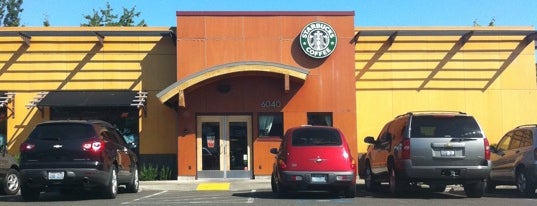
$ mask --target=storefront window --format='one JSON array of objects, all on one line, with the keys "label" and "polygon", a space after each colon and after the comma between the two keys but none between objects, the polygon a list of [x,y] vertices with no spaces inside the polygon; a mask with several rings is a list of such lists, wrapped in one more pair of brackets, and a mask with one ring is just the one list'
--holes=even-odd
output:
[{"label": "storefront window", "polygon": [[51,107],[51,120],[61,120],[65,119],[80,120],[102,120],[110,123],[116,127],[123,135],[127,143],[133,143],[138,146],[136,150],[138,153],[139,139],[138,112],[137,108],[133,107],[113,107],[109,108],[89,107]]},{"label": "storefront window", "polygon": [[7,108],[4,107],[0,107],[0,145],[6,144],[7,142]]},{"label": "storefront window", "polygon": [[333,126],[332,115],[332,113],[328,113],[310,112],[311,113],[307,113],[308,125],[331,126]]},{"label": "storefront window", "polygon": [[277,136],[282,137],[283,135],[283,114],[281,113],[264,113],[258,115],[258,125],[259,135],[260,137]]}]

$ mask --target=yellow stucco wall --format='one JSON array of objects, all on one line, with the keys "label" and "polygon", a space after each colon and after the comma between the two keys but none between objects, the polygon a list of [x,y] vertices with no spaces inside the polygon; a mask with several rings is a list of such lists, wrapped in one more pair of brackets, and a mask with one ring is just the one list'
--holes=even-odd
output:
[{"label": "yellow stucco wall", "polygon": [[[422,35],[418,36],[396,36],[391,46],[385,44],[389,36],[359,36],[356,46],[355,59],[356,79],[358,152],[364,153],[368,146],[362,141],[365,136],[377,137],[384,124],[398,115],[411,111],[441,110],[446,111],[462,111],[474,116],[478,120],[491,144],[496,143],[505,132],[521,124],[537,123],[537,109],[534,105],[537,99],[535,64],[535,46],[533,41],[523,48],[520,45],[525,36],[501,35],[474,35],[459,49],[452,50],[461,36]],[[535,30],[528,27],[505,28],[499,27],[466,27],[464,28],[388,28],[393,31],[410,30],[479,30]],[[356,32],[386,29],[384,28],[356,28]],[[429,77],[438,68],[438,73],[431,78]],[[456,52],[451,56],[450,52]]]},{"label": "yellow stucco wall", "polygon": [[36,108],[25,107],[40,91],[73,90],[121,90],[144,91],[149,92],[146,107],[147,116],[140,112],[140,146],[140,154],[173,154],[177,153],[176,140],[178,133],[176,128],[177,120],[175,111],[159,102],[155,94],[170,84],[176,81],[176,53],[174,43],[171,38],[159,35],[135,36],[136,33],[151,31],[167,33],[170,29],[156,27],[146,28],[103,27],[59,28],[12,28],[2,27],[0,33],[15,32],[29,33],[37,31],[41,32],[64,33],[84,31],[120,31],[132,34],[125,36],[105,36],[103,44],[99,43],[97,36],[52,36],[40,35],[32,36],[29,46],[25,44],[22,38],[18,36],[0,36],[0,91],[12,92],[16,93],[14,102],[7,107],[14,108],[15,113],[8,112],[8,145],[10,153],[14,154],[18,153],[18,147],[25,139],[30,131],[36,124],[49,119],[49,111],[46,107],[43,113]]}]

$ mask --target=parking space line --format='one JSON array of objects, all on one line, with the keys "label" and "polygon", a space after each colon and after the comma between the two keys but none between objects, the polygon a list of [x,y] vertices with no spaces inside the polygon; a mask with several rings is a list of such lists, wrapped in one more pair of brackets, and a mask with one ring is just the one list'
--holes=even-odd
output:
[{"label": "parking space line", "polygon": [[250,195],[250,196],[247,201],[246,203],[250,203],[248,204],[254,203],[254,198],[255,200],[254,195],[256,191],[257,190],[251,190]]},{"label": "parking space line", "polygon": [[226,182],[222,183],[201,183],[198,185],[196,190],[199,191],[229,191],[230,187],[230,183]]},{"label": "parking space line", "polygon": [[149,198],[159,195],[163,194],[169,191],[166,190],[164,191],[163,191],[153,194],[149,195],[139,198],[133,200],[128,202],[123,202],[120,204],[128,204],[138,201]]}]

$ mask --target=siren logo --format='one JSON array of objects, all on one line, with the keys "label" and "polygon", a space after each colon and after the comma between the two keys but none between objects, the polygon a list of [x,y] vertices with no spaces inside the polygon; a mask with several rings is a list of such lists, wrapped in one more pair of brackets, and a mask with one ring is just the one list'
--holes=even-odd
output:
[{"label": "siren logo", "polygon": [[312,22],[305,26],[302,31],[300,35],[300,42],[302,50],[309,56],[315,58],[325,58],[332,54],[336,47],[337,43],[337,36],[333,28],[329,24],[322,22]]}]

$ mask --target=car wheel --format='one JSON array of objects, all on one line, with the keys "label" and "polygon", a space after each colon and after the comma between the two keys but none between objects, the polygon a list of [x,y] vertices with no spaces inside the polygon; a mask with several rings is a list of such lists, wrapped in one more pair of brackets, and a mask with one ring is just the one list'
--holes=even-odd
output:
[{"label": "car wheel", "polygon": [[126,191],[130,193],[137,193],[139,190],[139,173],[137,165],[134,165],[134,169],[130,183],[126,185]]},{"label": "car wheel", "polygon": [[278,191],[274,176],[272,174],[271,179],[271,189],[274,194],[276,194]]},{"label": "car wheel", "polygon": [[354,185],[349,186],[345,191],[344,189],[344,197],[347,198],[354,198],[356,195],[356,185],[352,184]]},{"label": "car wheel", "polygon": [[428,185],[430,186],[430,191],[433,192],[444,192],[447,186],[448,185],[435,183],[433,184]]},{"label": "car wheel", "polygon": [[535,194],[535,185],[531,182],[533,181],[529,181],[528,176],[525,169],[521,169],[517,172],[516,177],[516,185],[519,192],[524,195],[528,197],[534,196]]},{"label": "car wheel", "polygon": [[395,169],[390,169],[389,184],[389,192],[395,195],[400,195],[404,193],[405,192],[409,191],[410,187],[410,185],[408,181],[400,179],[397,175],[395,171]]},{"label": "car wheel", "polygon": [[486,185],[485,181],[480,181],[473,183],[469,183],[463,184],[464,191],[467,196],[467,197],[474,198],[479,198],[483,196],[485,192],[485,189]]},{"label": "car wheel", "polygon": [[278,197],[283,197],[286,193],[286,191],[284,187],[280,184],[278,180],[277,181],[273,175],[271,178],[271,188],[273,193]]},{"label": "car wheel", "polygon": [[485,189],[485,190],[487,193],[491,193],[495,192],[496,184],[494,184],[490,178],[491,177],[487,178]]},{"label": "car wheel", "polygon": [[377,191],[378,187],[380,186],[380,182],[375,181],[373,176],[371,168],[369,164],[368,163],[365,169],[365,177],[364,181],[365,185],[365,189],[368,191],[373,192]]},{"label": "car wheel", "polygon": [[112,199],[116,198],[118,190],[117,170],[116,166],[112,166],[109,173],[108,183],[105,187],[103,195],[105,197],[103,198]]},{"label": "car wheel", "polygon": [[35,189],[34,189],[26,187],[22,187],[21,190],[21,195],[23,199],[23,200],[28,201],[37,201],[39,199],[40,191],[41,190]]},{"label": "car wheel", "polygon": [[5,177],[3,182],[1,183],[2,187],[2,189],[0,191],[1,194],[9,195],[13,195],[17,194],[20,188],[20,182],[19,173],[17,170],[13,169],[9,169]]}]

